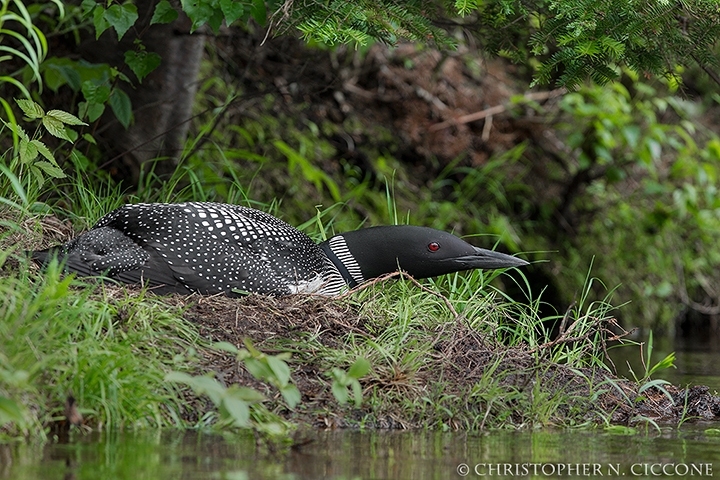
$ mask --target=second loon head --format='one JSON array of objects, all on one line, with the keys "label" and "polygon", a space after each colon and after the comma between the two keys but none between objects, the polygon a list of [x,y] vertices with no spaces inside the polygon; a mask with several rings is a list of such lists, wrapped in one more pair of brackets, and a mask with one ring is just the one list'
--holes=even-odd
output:
[{"label": "second loon head", "polygon": [[427,278],[465,270],[507,268],[528,265],[526,261],[512,256],[476,247],[449,233],[431,228],[415,226],[379,226],[349,232],[333,237],[320,246],[327,252],[329,248],[348,270],[357,283],[396,271],[400,269],[416,278]]}]

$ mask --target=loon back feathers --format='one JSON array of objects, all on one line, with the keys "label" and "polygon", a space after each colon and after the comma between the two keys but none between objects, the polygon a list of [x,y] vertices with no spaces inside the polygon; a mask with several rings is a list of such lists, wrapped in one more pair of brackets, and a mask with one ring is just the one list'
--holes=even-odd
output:
[{"label": "loon back feathers", "polygon": [[[68,270],[84,275],[101,275],[127,283],[147,283],[160,293],[171,292],[213,294],[236,290],[268,294],[288,294],[315,288],[312,282],[319,282],[318,275],[329,267],[327,258],[309,237],[286,223],[266,213],[242,206],[197,202],[199,203],[125,205],[103,217],[91,230],[61,247],[58,252]],[[46,252],[37,252],[35,257],[41,260]]]},{"label": "loon back feathers", "polygon": [[190,202],[178,204],[146,204],[126,205],[106,215],[90,230],[64,245],[33,253],[33,258],[43,265],[55,254],[64,262],[66,269],[84,276],[102,276],[132,284],[147,283],[158,293],[235,294],[245,292],[278,295],[297,293],[338,294],[346,288],[401,268],[417,278],[421,278],[475,268],[497,268],[525,265],[525,261],[506,255],[474,247],[451,234],[423,227],[401,226],[368,228],[335,236],[319,245],[290,225],[266,213],[247,207],[216,203]]}]

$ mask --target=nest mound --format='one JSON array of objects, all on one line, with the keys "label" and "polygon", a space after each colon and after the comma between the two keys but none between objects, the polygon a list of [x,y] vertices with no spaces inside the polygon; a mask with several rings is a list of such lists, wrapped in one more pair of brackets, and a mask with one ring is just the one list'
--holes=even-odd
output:
[{"label": "nest mound", "polygon": [[[583,409],[583,419],[630,425],[645,419],[673,423],[692,417],[708,420],[720,420],[720,397],[711,395],[707,387],[697,386],[685,389],[669,385],[664,388],[672,398],[653,386],[641,393],[636,383],[614,376],[603,369],[577,369],[543,360],[527,348],[503,346],[470,328],[461,320],[446,323],[439,331],[416,331],[417,337],[432,346],[416,372],[393,371],[385,366],[379,366],[360,381],[366,394],[372,389],[375,397],[396,396],[419,400],[441,387],[446,398],[456,398],[455,407],[462,403],[463,412],[480,415],[489,406],[483,401],[473,402],[467,393],[487,375],[492,375],[505,390],[515,392],[538,392],[551,398],[564,398],[568,400],[556,413],[554,419],[562,424],[560,416]],[[286,345],[293,344],[293,357],[289,362],[293,372],[293,380],[302,395],[303,402],[294,412],[278,410],[294,420],[317,426],[347,427],[356,425],[361,418],[365,427],[386,428],[415,428],[428,424],[421,412],[412,412],[399,404],[394,409],[388,401],[381,411],[372,411],[365,405],[359,409],[339,408],[332,394],[326,372],[329,366],[317,355],[332,349],[346,349],[348,339],[353,337],[355,342],[377,338],[383,332],[376,322],[358,313],[357,307],[344,300],[336,301],[304,296],[273,298],[252,295],[239,300],[217,297],[201,299],[185,309],[185,318],[196,324],[202,336],[216,342],[227,342],[242,348],[244,339],[250,339],[257,348],[270,355],[289,350]],[[214,350],[204,353],[203,368],[216,373],[217,378],[228,385],[237,383],[258,388],[271,399],[279,400],[279,395],[257,381],[237,362],[232,354]],[[515,410],[511,415],[516,424],[522,424],[525,412]],[[449,422],[458,429],[468,425],[461,418]]]}]

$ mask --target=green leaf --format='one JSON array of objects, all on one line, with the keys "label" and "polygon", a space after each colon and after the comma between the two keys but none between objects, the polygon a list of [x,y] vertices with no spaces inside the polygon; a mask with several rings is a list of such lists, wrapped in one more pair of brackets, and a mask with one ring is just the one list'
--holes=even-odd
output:
[{"label": "green leaf", "polygon": [[287,404],[290,409],[294,409],[296,405],[300,403],[301,399],[301,395],[297,387],[293,384],[289,384],[281,388],[280,391]]},{"label": "green leaf", "polygon": [[178,18],[178,13],[170,4],[167,0],[161,0],[156,6],[150,24],[157,24],[155,23],[164,24],[170,23]]},{"label": "green leaf", "polygon": [[72,141],[65,130],[65,126],[61,121],[56,118],[52,116],[45,116],[42,120],[43,125],[50,134],[54,136],[68,141]]},{"label": "green leaf", "polygon": [[266,6],[265,5],[265,0],[253,0],[251,8],[251,15],[259,25],[264,26],[267,18]]},{"label": "green leaf", "polygon": [[23,99],[14,99],[23,112],[25,116],[31,119],[35,119],[42,118],[45,114],[41,106],[31,100]]},{"label": "green leaf", "polygon": [[80,116],[86,117],[90,122],[94,122],[96,120],[101,116],[105,109],[105,105],[101,103],[79,102],[79,112]]},{"label": "green leaf", "polygon": [[34,165],[43,171],[49,176],[55,178],[62,178],[66,177],[63,171],[58,167],[54,165],[49,162],[40,160],[34,163]]},{"label": "green leaf", "polygon": [[102,34],[106,30],[111,26],[106,19],[105,13],[106,13],[105,9],[101,5],[97,5],[93,11],[93,22],[96,32],[96,39],[98,39]]},{"label": "green leaf", "polygon": [[105,83],[99,83],[89,80],[82,83],[82,91],[83,95],[88,102],[101,104],[106,102],[109,98],[111,91],[110,86]]},{"label": "green leaf", "polygon": [[43,73],[45,85],[49,87],[53,92],[57,92],[60,86],[66,83],[66,80],[59,69],[54,66],[44,68]]},{"label": "green leaf", "polygon": [[348,400],[348,394],[346,386],[342,385],[338,382],[333,382],[331,388],[333,394],[336,399],[340,404],[344,405]]},{"label": "green leaf", "polygon": [[12,400],[2,396],[0,396],[0,424],[3,424],[11,422],[21,424],[25,421],[23,411],[18,403]]},{"label": "green leaf", "polygon": [[159,66],[161,62],[161,58],[157,53],[142,51],[138,52],[131,50],[125,52],[125,63],[129,66],[140,82],[145,77]]},{"label": "green leaf", "polygon": [[222,24],[223,18],[223,12],[219,9],[213,9],[212,14],[207,21],[208,26],[212,29],[213,33],[217,35]]},{"label": "green leaf", "polygon": [[116,29],[119,41],[125,34],[135,23],[138,17],[137,8],[135,5],[128,3],[121,5],[114,4],[106,10],[104,16],[105,20]]},{"label": "green leaf", "polygon": [[130,125],[132,118],[132,107],[130,99],[125,92],[117,88],[112,90],[109,99],[109,103],[115,115],[123,126],[126,128]]},{"label": "green leaf", "polygon": [[45,144],[40,141],[36,139],[29,142],[34,145],[38,153],[51,162],[55,165],[57,165],[54,156],[51,151],[47,148]]},{"label": "green leaf", "polygon": [[264,401],[265,397],[259,392],[253,388],[241,386],[233,385],[227,389],[227,394],[240,399],[246,402],[251,403],[258,403]]},{"label": "green leaf", "polygon": [[36,146],[31,142],[24,138],[20,140],[19,145],[19,154],[20,160],[22,164],[26,165],[33,161],[38,155],[38,150]]},{"label": "green leaf", "polygon": [[234,426],[241,427],[245,427],[249,426],[250,412],[247,403],[240,399],[229,396],[225,396],[222,400],[218,407],[222,416],[233,420]]},{"label": "green leaf", "polygon": [[220,0],[220,7],[225,18],[226,24],[229,26],[235,21],[243,16],[244,12],[244,7],[242,3],[237,1],[231,0]]},{"label": "green leaf", "polygon": [[355,401],[355,407],[358,408],[361,406],[362,402],[362,389],[358,381],[354,380],[351,384]]},{"label": "green leaf", "polygon": [[267,359],[268,366],[271,368],[274,375],[278,381],[281,388],[288,384],[290,377],[290,370],[287,364],[283,361],[273,356],[268,356]]},{"label": "green leaf", "polygon": [[40,186],[41,188],[45,181],[45,179],[41,172],[38,168],[33,165],[31,165],[29,169],[30,171],[35,177],[37,181],[39,188]]},{"label": "green leaf", "polygon": [[214,10],[208,2],[197,0],[181,0],[182,8],[183,10],[192,21],[191,33],[204,24],[212,17]]},{"label": "green leaf", "polygon": [[47,112],[47,116],[51,116],[55,118],[61,122],[68,125],[87,125],[87,123],[83,122],[75,116],[67,112],[60,110],[52,110]]},{"label": "green leaf", "polygon": [[83,17],[88,17],[91,13],[95,13],[93,11],[96,6],[97,6],[97,2],[94,0],[83,0],[81,3],[81,8]]},{"label": "green leaf", "polygon": [[175,383],[180,383],[189,386],[197,394],[205,394],[212,400],[215,405],[220,405],[227,389],[215,379],[211,377],[202,375],[200,376],[194,376],[181,372],[170,372],[165,377],[165,381]]},{"label": "green leaf", "polygon": [[272,370],[267,363],[257,359],[253,358],[247,358],[244,363],[248,371],[257,379],[262,380],[266,380],[272,378],[273,374]]},{"label": "green leaf", "polygon": [[19,138],[24,139],[29,139],[28,135],[25,132],[22,127],[18,125],[15,123],[10,123],[3,121],[5,120],[0,119],[8,129],[9,129],[19,137]]},{"label": "green leaf", "polygon": [[94,163],[91,163],[89,159],[84,155],[76,149],[73,149],[70,154],[71,161],[72,160],[76,170],[83,171],[87,171],[92,164],[94,167]]},{"label": "green leaf", "polygon": [[368,373],[370,369],[370,365],[369,361],[362,357],[357,359],[355,363],[351,366],[348,372],[348,376],[357,379],[362,377]]},{"label": "green leaf", "polygon": [[227,342],[221,341],[223,342],[217,342],[212,344],[213,348],[218,350],[225,351],[230,353],[237,354],[239,350],[236,346],[228,342]]}]

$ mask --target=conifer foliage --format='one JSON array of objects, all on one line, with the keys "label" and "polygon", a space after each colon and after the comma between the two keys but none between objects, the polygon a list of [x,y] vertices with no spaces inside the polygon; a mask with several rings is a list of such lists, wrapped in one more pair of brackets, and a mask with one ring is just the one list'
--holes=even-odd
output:
[{"label": "conifer foliage", "polygon": [[390,0],[349,2],[337,0],[300,1],[288,0],[278,4],[270,23],[285,32],[291,26],[299,28],[305,38],[329,44],[348,43],[364,44],[374,39],[392,43],[400,39],[428,41],[447,47],[453,43],[453,34],[460,30],[477,38],[488,50],[534,66],[536,84],[556,84],[572,88],[588,78],[602,84],[618,77],[618,67],[626,67],[645,76],[652,74],[674,75],[680,66],[700,65],[716,82],[720,83],[713,71],[719,64],[714,50],[720,31],[720,4],[714,0],[460,0],[453,1],[427,0],[398,1]]}]

